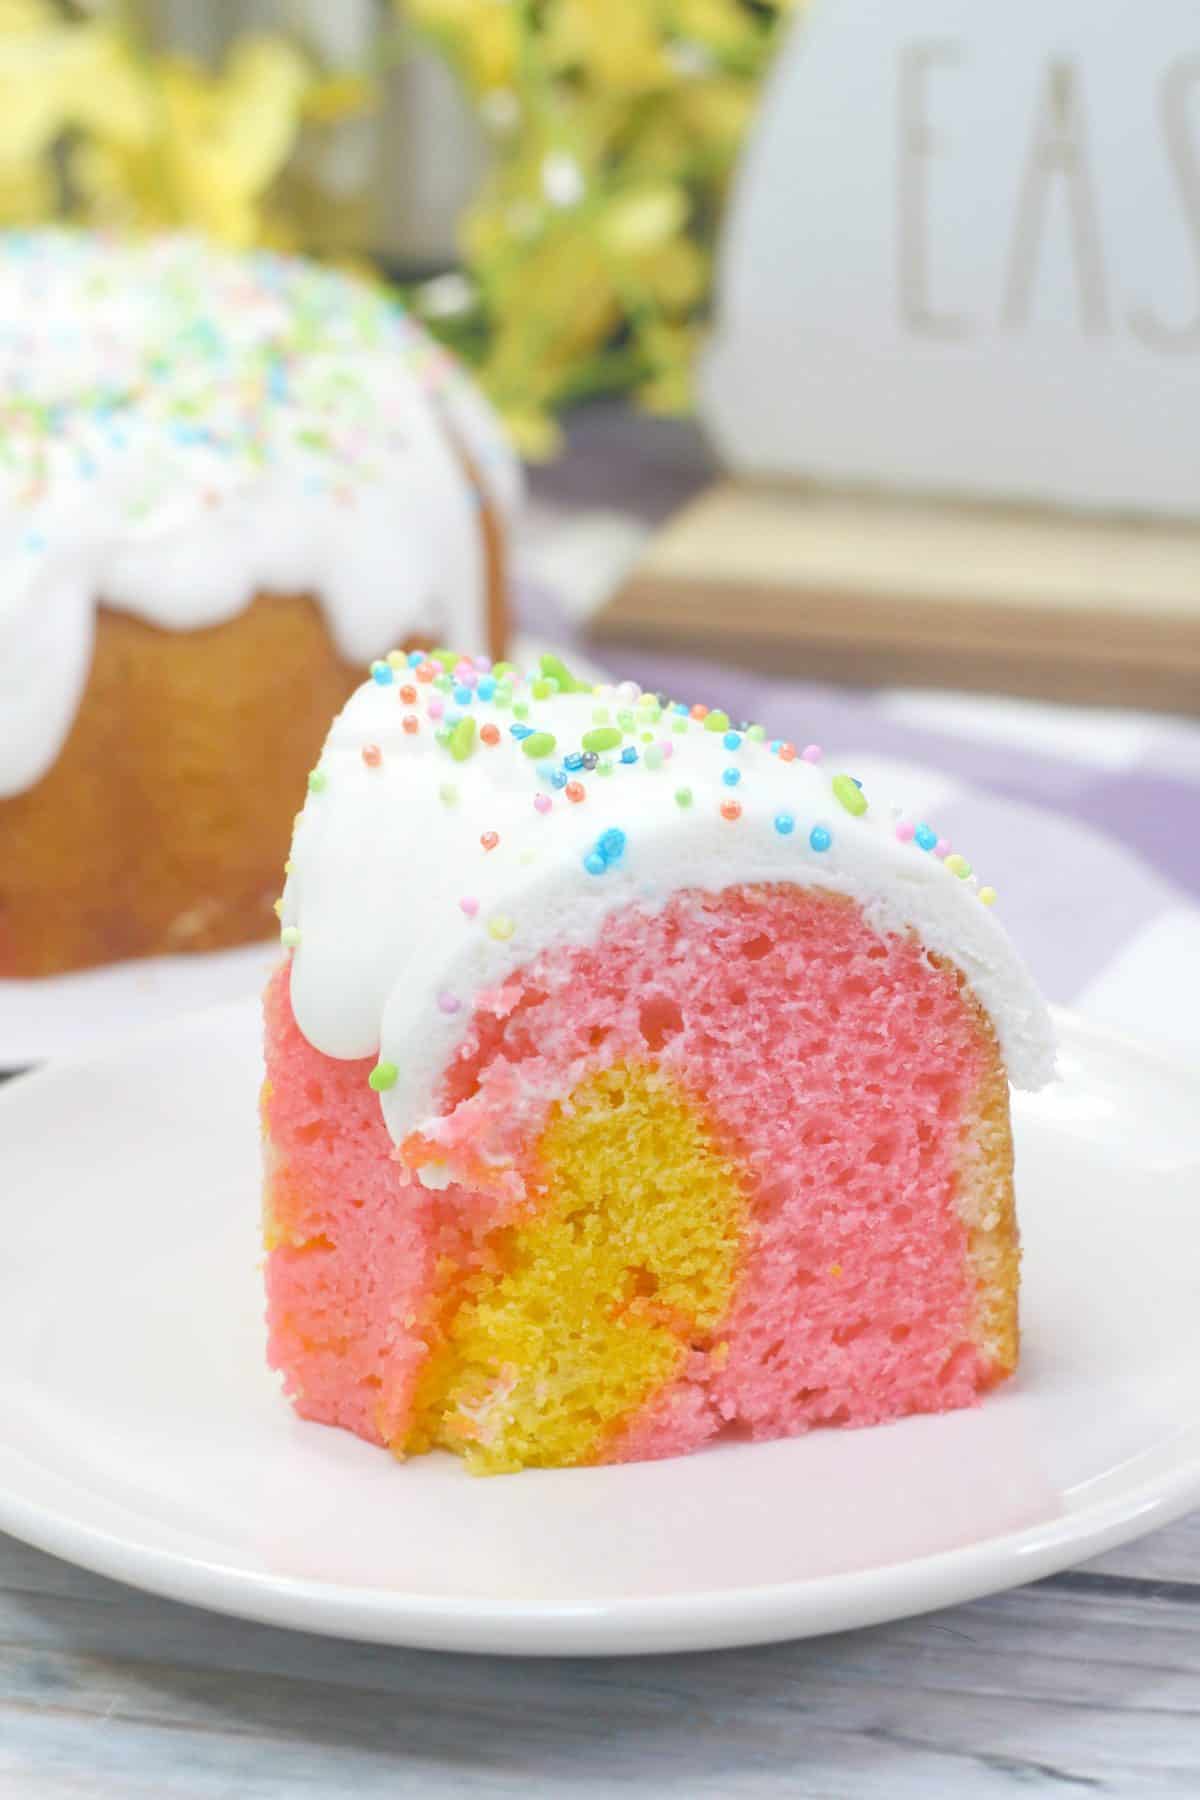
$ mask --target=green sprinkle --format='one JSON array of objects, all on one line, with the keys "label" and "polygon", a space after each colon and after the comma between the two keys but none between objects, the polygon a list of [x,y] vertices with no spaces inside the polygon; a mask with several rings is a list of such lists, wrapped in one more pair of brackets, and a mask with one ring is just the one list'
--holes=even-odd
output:
[{"label": "green sprinkle", "polygon": [[833,793],[845,810],[855,816],[860,816],[867,811],[868,801],[856,782],[848,775],[843,773],[833,777],[832,784]]},{"label": "green sprinkle", "polygon": [[598,753],[619,747],[623,733],[617,728],[606,724],[585,733],[581,739],[583,749],[588,752]]},{"label": "green sprinkle", "polygon": [[605,777],[612,776],[614,765],[611,759],[605,758],[599,762],[596,772],[600,776]]},{"label": "green sprinkle", "polygon": [[693,794],[690,787],[683,786],[677,789],[675,795],[676,804],[683,809],[690,808],[693,802]]},{"label": "green sprinkle", "polygon": [[675,716],[672,722],[672,730],[674,734],[680,735],[686,733],[689,721],[685,717]]},{"label": "green sprinkle", "polygon": [[439,796],[444,806],[451,807],[457,805],[459,796],[457,787],[451,783],[442,783],[439,790]]},{"label": "green sprinkle", "polygon": [[297,926],[286,926],[281,930],[280,939],[282,946],[286,948],[295,948],[301,942],[301,932]]},{"label": "green sprinkle", "polygon": [[972,872],[970,862],[965,858],[956,852],[946,856],[944,860],[944,866],[960,879],[966,879]]},{"label": "green sprinkle", "polygon": [[661,767],[664,761],[664,754],[662,749],[659,745],[651,743],[644,753],[644,761],[646,768],[655,769]]},{"label": "green sprinkle", "polygon": [[640,741],[648,745],[654,743],[654,734],[650,731],[642,731]]},{"label": "green sprinkle", "polygon": [[521,746],[526,756],[532,758],[538,758],[550,755],[555,750],[557,741],[555,735],[549,732],[543,731],[534,733],[523,740]]},{"label": "green sprinkle", "polygon": [[527,717],[529,713],[529,703],[520,699],[519,701],[514,701],[512,709],[515,717],[519,719],[523,719]]},{"label": "green sprinkle", "polygon": [[750,740],[757,743],[765,741],[766,734],[765,729],[762,725],[756,724],[752,724],[744,735]]},{"label": "green sprinkle", "polygon": [[709,711],[703,722],[705,730],[711,732],[724,732],[730,728],[730,722],[727,714],[723,711]]},{"label": "green sprinkle", "polygon": [[398,1078],[398,1066],[392,1061],[379,1061],[368,1077],[368,1085],[374,1092],[381,1092],[391,1089],[395,1084]]},{"label": "green sprinkle", "polygon": [[327,784],[327,777],[324,771],[318,768],[310,772],[307,779],[308,791],[318,793],[324,790]]},{"label": "green sprinkle", "polygon": [[661,717],[662,709],[655,699],[651,699],[648,705],[643,703],[642,710],[644,719],[651,723],[657,722]]},{"label": "green sprinkle", "polygon": [[452,674],[454,670],[462,659],[456,652],[443,647],[430,652],[429,660],[439,663],[447,674]]},{"label": "green sprinkle", "polygon": [[597,725],[607,725],[611,716],[608,706],[598,706],[593,708],[592,715],[593,723]]},{"label": "green sprinkle", "polygon": [[500,661],[493,664],[490,673],[498,681],[506,677],[510,677],[516,673],[516,665],[507,661]]},{"label": "green sprinkle", "polygon": [[626,732],[635,729],[635,716],[632,710],[628,708],[622,708],[617,711],[616,717],[618,723]]},{"label": "green sprinkle", "polygon": [[449,692],[453,686],[453,682],[450,675],[444,673],[440,675],[435,676],[431,685],[440,692],[445,693]]},{"label": "green sprinkle", "polygon": [[461,718],[453,728],[449,740],[450,753],[457,762],[465,762],[476,750],[476,723],[473,716],[468,715]]},{"label": "green sprinkle", "polygon": [[452,734],[452,730],[450,726],[444,724],[437,727],[434,734],[436,743],[444,747],[448,747],[450,743]]},{"label": "green sprinkle", "polygon": [[493,704],[497,710],[506,711],[512,706],[513,700],[511,687],[498,688],[493,697]]},{"label": "green sprinkle", "polygon": [[557,691],[567,694],[581,691],[586,692],[590,690],[590,684],[578,682],[560,658],[551,653],[546,653],[541,656],[540,667],[542,675],[554,679],[557,683]]},{"label": "green sprinkle", "polygon": [[534,679],[531,685],[531,693],[535,699],[544,699],[552,697],[559,691],[559,685],[555,677],[539,676]]}]

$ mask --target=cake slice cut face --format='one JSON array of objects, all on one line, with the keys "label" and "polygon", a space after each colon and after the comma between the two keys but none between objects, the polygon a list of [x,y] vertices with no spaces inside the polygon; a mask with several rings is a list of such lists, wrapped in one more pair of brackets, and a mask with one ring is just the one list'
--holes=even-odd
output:
[{"label": "cake slice cut face", "polygon": [[[967,1406],[1016,1368],[1018,1261],[1008,1097],[1010,1076],[1037,1085],[1053,1066],[1049,1025],[1033,985],[968,875],[917,842],[925,823],[877,816],[855,783],[779,744],[629,689],[575,692],[566,671],[525,682],[459,665],[448,706],[435,676],[363,689],[334,729],[298,829],[284,906],[286,961],[267,992],[266,1221],[270,1357],[298,1411],[409,1455],[440,1446],[481,1472],[640,1459],[686,1452],[725,1435],[767,1438]],[[452,734],[477,746],[456,759]]]}]

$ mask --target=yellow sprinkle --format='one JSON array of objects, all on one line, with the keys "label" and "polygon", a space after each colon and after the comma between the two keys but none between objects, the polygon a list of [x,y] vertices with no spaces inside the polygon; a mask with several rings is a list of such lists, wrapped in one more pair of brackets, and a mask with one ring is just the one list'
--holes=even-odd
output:
[{"label": "yellow sprinkle", "polygon": [[284,871],[285,875],[290,875],[292,871],[293,865],[290,858],[284,863]]},{"label": "yellow sprinkle", "polygon": [[497,940],[507,940],[513,936],[515,929],[514,921],[508,915],[498,914],[489,921],[487,928],[490,936]]},{"label": "yellow sprinkle", "polygon": [[283,899],[281,895],[273,904],[273,908],[277,918],[281,918],[283,909]]},{"label": "yellow sprinkle", "polygon": [[834,1263],[830,1268],[830,1274],[835,1278],[841,1279],[843,1273],[843,1269],[841,1263]]},{"label": "yellow sprinkle", "polygon": [[408,666],[407,656],[399,650],[392,650],[387,654],[386,661],[393,670],[397,671]]},{"label": "yellow sprinkle", "polygon": [[994,904],[997,897],[996,890],[990,886],[984,886],[979,891],[978,897],[982,904],[990,906]]},{"label": "yellow sprinkle", "polygon": [[957,853],[953,853],[946,856],[944,860],[944,866],[952,873],[962,880],[971,874],[971,865],[964,857]]}]

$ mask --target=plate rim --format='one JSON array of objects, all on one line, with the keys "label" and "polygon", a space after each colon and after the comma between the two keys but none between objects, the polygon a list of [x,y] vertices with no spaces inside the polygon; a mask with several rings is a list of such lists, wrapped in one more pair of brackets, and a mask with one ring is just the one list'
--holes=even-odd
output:
[{"label": "plate rim", "polygon": [[[1042,1579],[1176,1520],[1200,1503],[1200,1415],[1145,1454],[1180,1445],[1169,1467],[1102,1501],[1019,1530],[869,1569],[685,1594],[554,1603],[407,1595],[400,1591],[278,1575],[143,1542],[135,1535],[87,1524],[59,1504],[48,1508],[12,1489],[3,1469],[8,1458],[29,1461],[17,1450],[0,1455],[0,1529],[38,1549],[155,1596],[266,1625],[411,1649],[525,1656],[606,1656],[723,1649],[799,1639],[912,1617]],[[103,1046],[56,1058],[0,1086],[0,1120],[21,1106],[30,1084],[51,1084],[98,1059],[113,1060],[153,1039],[189,1030],[212,1029],[253,1007],[249,996],[111,1034]],[[1200,1088],[1200,1067],[1169,1050],[1061,1007],[1052,1008],[1061,1040],[1079,1039],[1133,1057]]]}]

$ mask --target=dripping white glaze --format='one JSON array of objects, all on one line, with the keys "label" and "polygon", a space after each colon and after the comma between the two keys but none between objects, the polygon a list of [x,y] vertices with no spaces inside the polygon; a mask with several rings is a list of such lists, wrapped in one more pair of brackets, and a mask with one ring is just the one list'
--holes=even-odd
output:
[{"label": "dripping white glaze", "polygon": [[[850,896],[880,933],[909,930],[959,968],[994,1024],[1011,1081],[1034,1089],[1050,1078],[1054,1062],[1053,1029],[1036,985],[991,909],[937,857],[898,837],[891,811],[873,808],[853,817],[835,796],[831,769],[785,756],[739,732],[736,748],[700,721],[665,712],[632,685],[536,698],[518,685],[529,711],[524,720],[477,697],[464,706],[404,668],[383,686],[372,680],[357,691],[333,726],[295,832],[281,914],[288,941],[298,937],[291,968],[291,998],[300,1030],[317,1049],[342,1059],[377,1056],[396,1066],[396,1083],[379,1097],[393,1138],[418,1129],[437,1137],[436,1096],[442,1074],[470,1026],[473,1000],[550,944],[593,942],[610,913],[625,906],[660,907],[679,889],[786,880]],[[602,754],[612,772],[562,769],[596,727],[622,730],[621,746]],[[457,712],[475,723],[474,750],[460,763],[435,735]],[[623,833],[624,850],[596,874],[585,863],[607,831]],[[531,757],[513,734],[513,726],[553,734],[554,750]],[[586,791],[578,804],[552,778],[565,774]],[[477,734],[485,723],[499,730],[499,744],[486,748]],[[815,826],[830,834],[827,851],[811,847]],[[731,821],[720,809],[735,799],[742,811]]]},{"label": "dripping white glaze", "polygon": [[0,233],[0,797],[31,787],[53,763],[74,719],[90,667],[96,604],[101,601],[173,631],[218,624],[236,615],[256,592],[313,592],[343,657],[365,663],[414,628],[434,628],[447,641],[478,641],[483,634],[485,575],[476,496],[455,446],[461,443],[490,498],[504,511],[516,504],[519,469],[487,407],[446,355],[385,295],[334,271],[270,254],[235,255],[182,235],[128,244],[62,230]]}]

